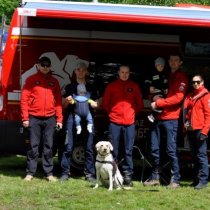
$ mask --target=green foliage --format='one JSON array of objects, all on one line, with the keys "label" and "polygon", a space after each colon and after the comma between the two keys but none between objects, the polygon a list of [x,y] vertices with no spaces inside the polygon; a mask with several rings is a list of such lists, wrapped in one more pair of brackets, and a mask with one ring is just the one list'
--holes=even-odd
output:
[{"label": "green foliage", "polygon": [[7,19],[7,23],[8,25],[11,20],[12,15],[15,9],[18,5],[18,0],[0,0],[0,16],[1,18],[3,14],[6,15]]}]

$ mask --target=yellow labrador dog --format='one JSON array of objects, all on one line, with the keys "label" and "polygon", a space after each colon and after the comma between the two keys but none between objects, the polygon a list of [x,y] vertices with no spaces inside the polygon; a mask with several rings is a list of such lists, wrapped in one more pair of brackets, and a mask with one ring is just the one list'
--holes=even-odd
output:
[{"label": "yellow labrador dog", "polygon": [[96,144],[96,149],[97,153],[95,165],[96,169],[96,184],[94,188],[94,189],[98,188],[99,184],[99,182],[100,180],[102,184],[107,185],[109,186],[108,190],[113,190],[113,187],[118,189],[123,188],[123,178],[114,159],[112,153],[111,155],[111,151],[113,151],[113,147],[111,143],[108,141],[101,141]]}]

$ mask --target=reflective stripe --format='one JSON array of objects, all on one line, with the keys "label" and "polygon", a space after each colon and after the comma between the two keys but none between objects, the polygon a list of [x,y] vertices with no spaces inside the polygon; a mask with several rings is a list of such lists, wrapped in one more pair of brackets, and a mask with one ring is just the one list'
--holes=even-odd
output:
[{"label": "reflective stripe", "polygon": [[8,100],[13,101],[20,101],[21,93],[19,92],[8,92]]},{"label": "reflective stripe", "polygon": [[4,110],[3,109],[3,96],[0,96],[0,111]]}]

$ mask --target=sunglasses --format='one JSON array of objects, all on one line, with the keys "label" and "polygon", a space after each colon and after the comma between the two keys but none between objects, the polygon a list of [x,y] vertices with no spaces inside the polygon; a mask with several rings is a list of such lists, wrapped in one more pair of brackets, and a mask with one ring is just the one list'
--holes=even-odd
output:
[{"label": "sunglasses", "polygon": [[199,84],[202,82],[198,80],[199,81],[192,81],[192,84],[197,84],[195,83]]},{"label": "sunglasses", "polygon": [[47,67],[47,68],[51,66],[52,65],[48,64],[41,63],[41,65],[40,63],[41,67]]}]

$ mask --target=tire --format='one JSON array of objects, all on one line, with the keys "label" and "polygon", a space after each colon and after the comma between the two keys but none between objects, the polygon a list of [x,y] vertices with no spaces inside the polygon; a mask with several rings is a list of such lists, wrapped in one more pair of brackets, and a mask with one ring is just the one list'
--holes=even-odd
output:
[{"label": "tire", "polygon": [[85,158],[85,150],[84,146],[80,145],[76,146],[75,146],[73,150],[72,155],[71,163],[72,167],[77,168],[75,169],[83,170],[84,166]]}]

